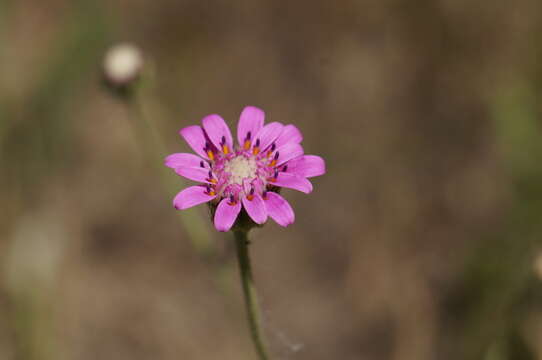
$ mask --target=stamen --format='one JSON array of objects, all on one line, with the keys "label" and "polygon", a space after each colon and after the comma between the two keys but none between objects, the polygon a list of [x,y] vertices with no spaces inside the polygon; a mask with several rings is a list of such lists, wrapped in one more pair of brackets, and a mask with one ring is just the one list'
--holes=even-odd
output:
[{"label": "stamen", "polygon": [[204,148],[204,152],[205,150],[210,160],[213,161],[214,159],[214,154],[212,150],[211,145],[209,142],[206,142],[206,144]]},{"label": "stamen", "polygon": [[229,205],[235,205],[236,203],[235,198],[233,194],[230,194],[230,200]]},{"label": "stamen", "polygon": [[252,142],[248,139],[246,140],[245,141],[243,146],[244,150],[249,150],[251,143]]},{"label": "stamen", "polygon": [[269,157],[271,156],[273,152],[276,148],[276,144],[274,142],[271,146],[270,150],[268,151],[266,156]]},{"label": "stamen", "polygon": [[260,139],[257,139],[255,145],[253,149],[253,154],[256,155],[260,152],[259,146],[260,144]]},{"label": "stamen", "polygon": [[269,182],[276,182],[278,175],[278,171],[279,173],[278,169],[275,169],[274,176],[268,179]]},{"label": "stamen", "polygon": [[220,143],[222,147],[223,153],[227,155],[229,153],[229,149],[227,145],[226,144],[226,140],[225,136],[222,136],[221,141],[221,143]]},{"label": "stamen", "polygon": [[289,166],[285,165],[282,170],[284,172],[286,172],[288,168],[288,167]]},{"label": "stamen", "polygon": [[276,152],[274,156],[274,159],[270,162],[269,166],[274,167],[276,164],[279,156],[279,152]]},{"label": "stamen", "polygon": [[225,136],[222,136],[220,145],[221,143],[223,153],[227,155],[229,152],[229,148],[226,144],[226,140]]},{"label": "stamen", "polygon": [[244,150],[248,150],[250,148],[251,142],[251,131],[248,131],[246,135],[244,145],[243,144]]},{"label": "stamen", "polygon": [[263,191],[262,196],[263,199],[266,200],[267,200],[267,191],[265,191],[267,190]]},{"label": "stamen", "polygon": [[210,184],[206,184],[206,190],[208,191],[206,191],[208,195],[213,196],[216,194],[214,190],[211,186]]},{"label": "stamen", "polygon": [[254,187],[252,187],[249,194],[245,197],[250,201],[252,201],[254,198],[254,191],[255,191]]},{"label": "stamen", "polygon": [[213,177],[213,174],[211,170],[210,170],[208,174],[208,178],[209,182],[214,183],[212,184],[217,184],[217,180]]},{"label": "stamen", "polygon": [[200,167],[204,168],[204,162],[202,159],[200,162]]}]

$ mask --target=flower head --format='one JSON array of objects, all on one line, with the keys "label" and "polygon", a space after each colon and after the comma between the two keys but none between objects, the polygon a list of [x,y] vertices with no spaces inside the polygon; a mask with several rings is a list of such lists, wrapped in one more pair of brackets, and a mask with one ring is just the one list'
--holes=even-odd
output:
[{"label": "flower head", "polygon": [[140,76],[143,68],[144,62],[143,55],[140,49],[135,45],[128,43],[121,43],[112,47],[106,52],[103,63],[103,72],[106,85],[114,91],[125,92],[129,90]]},{"label": "flower head", "polygon": [[180,130],[180,134],[197,154],[181,153],[172,154],[165,158],[165,165],[175,170],[175,173],[201,184],[186,188],[175,196],[173,203],[175,208],[181,210],[203,203],[209,202],[214,209],[214,223],[217,230],[226,231],[231,229],[243,208],[254,223],[263,224],[270,217],[281,226],[286,226],[294,222],[294,213],[288,202],[278,193],[281,187],[294,189],[306,193],[312,192],[312,185],[307,178],[325,174],[325,162],[320,156],[305,155],[301,145],[302,135],[294,125],[284,125],[278,122],[272,122],[264,125],[265,114],[261,109],[249,106],[242,110],[237,129],[237,144],[234,143],[230,129],[219,115],[209,115],[202,119],[202,126],[195,125],[186,127]]}]

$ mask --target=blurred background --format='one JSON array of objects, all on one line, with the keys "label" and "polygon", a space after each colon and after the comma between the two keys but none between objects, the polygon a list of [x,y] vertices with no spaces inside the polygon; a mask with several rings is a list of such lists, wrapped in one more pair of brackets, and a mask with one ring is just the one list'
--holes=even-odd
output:
[{"label": "blurred background", "polygon": [[[251,234],[253,269],[264,313],[264,327],[274,359],[417,360],[465,359],[504,360],[542,359],[542,107],[542,3],[538,0],[504,1],[484,0],[280,1],[123,0],[0,0],[0,360],[180,359],[256,359],[248,334],[231,235],[214,232],[204,205],[184,213],[173,210],[170,199],[188,183],[161,164],[166,154],[190,150],[178,135],[179,128],[196,123],[206,114],[219,113],[234,127],[245,104],[264,108],[268,120],[295,124],[303,131],[305,152],[326,158],[327,175],[313,179],[314,193],[282,192],[296,210],[296,223],[285,230],[271,222]],[[102,63],[107,50],[122,41],[138,45],[146,62],[138,86],[132,93],[112,92],[103,84]]]}]

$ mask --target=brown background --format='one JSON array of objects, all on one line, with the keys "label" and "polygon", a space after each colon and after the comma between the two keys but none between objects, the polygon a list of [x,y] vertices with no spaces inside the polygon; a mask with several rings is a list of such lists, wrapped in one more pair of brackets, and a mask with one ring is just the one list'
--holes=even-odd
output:
[{"label": "brown background", "polygon": [[[0,359],[120,359],[256,359],[247,332],[231,236],[213,231],[204,206],[180,215],[171,206],[171,196],[188,184],[161,165],[164,154],[189,150],[176,133],[210,113],[220,113],[233,127],[243,106],[252,104],[266,110],[268,120],[295,124],[303,131],[305,152],[326,158],[327,175],[314,179],[314,193],[283,192],[296,211],[296,223],[286,230],[271,223],[252,233],[253,266],[264,312],[264,325],[274,359],[414,360],[439,359],[542,359],[542,285],[535,272],[542,225],[542,155],[540,123],[542,76],[542,4],[539,0],[341,1],[173,1],[0,0]],[[125,103],[108,92],[101,82],[100,66],[105,50],[121,40],[139,44],[148,62],[136,102]],[[201,218],[198,236],[188,236]]]}]

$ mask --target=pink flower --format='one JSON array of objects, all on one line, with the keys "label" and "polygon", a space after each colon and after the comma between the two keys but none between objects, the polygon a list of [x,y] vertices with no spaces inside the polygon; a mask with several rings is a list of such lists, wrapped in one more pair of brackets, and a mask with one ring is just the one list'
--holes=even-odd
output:
[{"label": "pink flower", "polygon": [[202,203],[210,202],[216,206],[214,221],[216,229],[220,231],[228,231],[234,224],[242,208],[256,224],[263,224],[270,217],[282,227],[294,223],[294,212],[290,205],[278,192],[280,187],[289,188],[310,194],[313,186],[307,178],[325,174],[325,162],[320,156],[305,155],[301,145],[302,135],[294,125],[284,125],[278,122],[273,122],[264,126],[265,113],[259,108],[246,106],[241,113],[237,129],[237,145],[235,145],[229,128],[221,117],[215,114],[207,116],[202,120],[202,127],[197,125],[185,127],[179,133],[199,156],[187,153],[176,153],[165,157],[165,165],[175,170],[175,173],[201,184],[186,188],[175,196],[173,203],[176,209],[183,210]]}]

